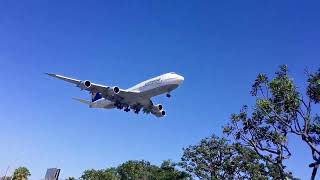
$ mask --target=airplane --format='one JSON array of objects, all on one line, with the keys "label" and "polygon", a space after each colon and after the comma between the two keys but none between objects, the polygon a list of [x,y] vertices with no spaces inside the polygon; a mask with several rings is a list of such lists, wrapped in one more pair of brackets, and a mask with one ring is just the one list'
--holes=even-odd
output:
[{"label": "airplane", "polygon": [[91,101],[86,100],[77,98],[72,98],[75,100],[88,105],[91,108],[98,108],[111,109],[115,108],[120,109],[124,109],[125,112],[129,112],[131,108],[137,115],[141,109],[147,114],[151,113],[157,117],[161,117],[166,116],[166,112],[161,104],[156,105],[152,102],[151,98],[165,93],[168,98],[172,97],[171,96],[171,92],[184,82],[184,77],[173,72],[171,72],[153,78],[142,82],[128,89],[122,89],[117,86],[109,86],[97,84],[92,82],[88,80],[79,80],[67,77],[60,75],[49,73],[45,73],[48,75],[55,78],[74,84],[82,90],[86,90],[90,92],[91,96]]}]

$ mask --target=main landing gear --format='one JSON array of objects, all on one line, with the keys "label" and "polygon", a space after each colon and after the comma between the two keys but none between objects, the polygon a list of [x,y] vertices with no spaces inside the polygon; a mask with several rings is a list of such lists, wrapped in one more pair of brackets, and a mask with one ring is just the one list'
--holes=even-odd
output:
[{"label": "main landing gear", "polygon": [[132,111],[131,110],[131,108],[134,112],[134,113],[138,114],[140,111],[142,107],[141,105],[135,105],[131,106],[127,104],[116,103],[115,105],[117,109],[122,109],[126,112]]},{"label": "main landing gear", "polygon": [[128,108],[127,106],[124,110],[125,112],[129,112],[130,110],[129,106]]},{"label": "main landing gear", "polygon": [[138,114],[140,111],[140,109],[138,108],[134,110],[134,113]]}]

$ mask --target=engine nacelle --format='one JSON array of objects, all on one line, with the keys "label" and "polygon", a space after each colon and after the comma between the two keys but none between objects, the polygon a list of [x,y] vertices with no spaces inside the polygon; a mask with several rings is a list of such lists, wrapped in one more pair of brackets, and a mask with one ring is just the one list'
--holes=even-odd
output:
[{"label": "engine nacelle", "polygon": [[160,104],[156,105],[156,106],[159,111],[163,110],[163,106]]},{"label": "engine nacelle", "polygon": [[120,92],[120,88],[116,86],[115,85],[112,89],[115,94],[118,94]]},{"label": "engine nacelle", "polygon": [[91,86],[91,82],[87,80],[83,81],[80,83],[80,88],[83,89],[89,89]]},{"label": "engine nacelle", "polygon": [[161,115],[162,117],[166,115],[166,111],[162,110],[161,113]]},{"label": "engine nacelle", "polygon": [[151,108],[151,113],[158,117],[162,117],[166,115],[166,110],[165,112],[164,108],[162,104],[156,104],[158,105],[153,105],[152,110]]},{"label": "engine nacelle", "polygon": [[151,113],[158,117],[162,117],[166,116],[166,111],[164,110],[159,110],[161,111],[156,111]]},{"label": "engine nacelle", "polygon": [[154,105],[152,108],[152,111],[156,113],[159,113],[160,115],[160,111],[162,111],[164,109],[162,105],[160,104],[156,104],[158,105]]}]

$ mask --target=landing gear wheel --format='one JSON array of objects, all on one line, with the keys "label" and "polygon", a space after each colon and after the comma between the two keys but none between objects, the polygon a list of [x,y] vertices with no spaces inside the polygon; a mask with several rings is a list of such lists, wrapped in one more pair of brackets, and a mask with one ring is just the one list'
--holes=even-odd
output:
[{"label": "landing gear wheel", "polygon": [[129,112],[130,110],[128,107],[124,109],[125,112]]},{"label": "landing gear wheel", "polygon": [[140,109],[137,109],[133,112],[137,114],[140,112]]},{"label": "landing gear wheel", "polygon": [[167,95],[166,93],[166,97],[170,98],[171,96],[172,95],[168,93]]}]

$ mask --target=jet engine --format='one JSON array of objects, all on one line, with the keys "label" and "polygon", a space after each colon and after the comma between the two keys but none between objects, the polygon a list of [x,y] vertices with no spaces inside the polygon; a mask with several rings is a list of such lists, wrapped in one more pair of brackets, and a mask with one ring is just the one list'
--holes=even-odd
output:
[{"label": "jet engine", "polygon": [[152,111],[155,113],[161,114],[160,111],[162,111],[164,109],[162,105],[160,104],[156,104],[158,105],[154,105],[152,108]]},{"label": "jet engine", "polygon": [[91,82],[87,80],[83,81],[80,83],[80,88],[83,89],[89,89],[91,86]]},{"label": "jet engine", "polygon": [[159,111],[163,110],[163,106],[160,104],[156,105],[156,106]]},{"label": "jet engine", "polygon": [[166,115],[166,113],[162,104],[156,104],[158,105],[154,105],[151,110],[151,113],[158,117],[162,117]]},{"label": "jet engine", "polygon": [[165,116],[166,115],[166,111],[162,110],[161,112],[161,116]]},{"label": "jet engine", "polygon": [[153,114],[158,117],[161,117],[166,116],[166,111],[162,109],[162,110],[153,111],[152,114]]},{"label": "jet engine", "polygon": [[120,88],[116,86],[115,86],[112,88],[114,93],[117,94],[120,92]]}]

